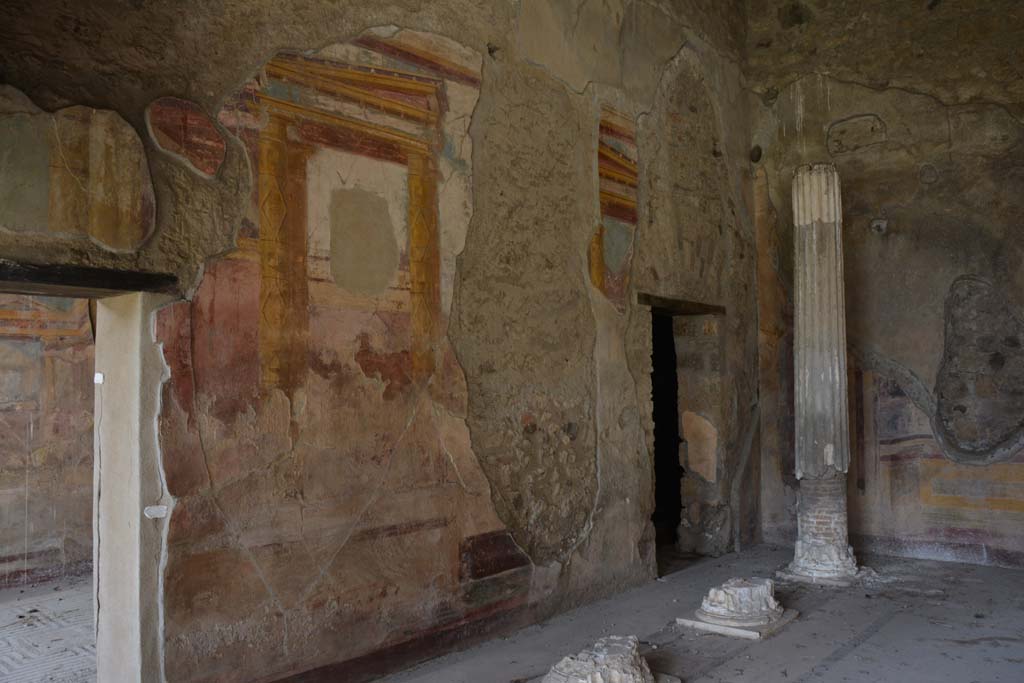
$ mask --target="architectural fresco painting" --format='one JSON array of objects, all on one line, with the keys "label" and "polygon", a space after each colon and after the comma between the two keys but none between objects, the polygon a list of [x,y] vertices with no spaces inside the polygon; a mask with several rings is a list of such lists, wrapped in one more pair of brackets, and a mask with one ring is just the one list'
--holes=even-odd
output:
[{"label": "architectural fresco painting", "polygon": [[22,586],[48,579],[89,573],[92,562],[93,445],[92,438],[93,388],[93,340],[87,300],[4,294],[0,296],[0,427],[5,437],[0,442],[0,586]]},{"label": "architectural fresco painting", "polygon": [[48,114],[12,88],[0,87],[0,228],[11,232],[70,235],[85,238],[107,250],[134,251],[151,235],[155,222],[155,201],[144,149],[135,130],[115,112],[74,105]]},{"label": "architectural fresco painting", "polygon": [[625,310],[629,271],[637,222],[637,189],[638,183],[637,150],[634,124],[626,116],[608,108],[603,108],[600,121],[598,151],[598,170],[600,185],[601,223],[592,237],[589,253],[590,282],[599,290],[621,311]]},{"label": "architectural fresco painting", "polygon": [[[166,634],[168,675],[175,680],[250,680],[253,672],[285,674],[422,637],[437,638],[525,605],[530,565],[494,513],[489,488],[471,449],[466,421],[467,383],[446,335],[457,261],[471,216],[469,120],[478,95],[480,57],[444,39],[403,31],[367,34],[353,43],[328,47],[314,55],[279,53],[220,111],[219,121],[247,144],[254,176],[252,211],[239,230],[238,249],[209,265],[195,299],[163,308],[156,323],[172,379],[165,385],[160,440],[170,491],[176,498],[168,545]],[[200,127],[160,124],[165,143],[188,158],[206,159],[188,148],[204,144]],[[163,108],[177,105],[165,99],[150,116],[152,121],[181,121]],[[265,634],[265,647],[255,653],[245,644]]]},{"label": "architectural fresco painting", "polygon": [[1024,551],[1018,531],[1024,515],[1024,451],[1005,462],[982,467],[955,463],[946,457],[933,434],[930,420],[893,380],[873,372],[851,372],[851,437],[855,451],[849,479],[850,529],[879,548],[904,554],[981,563],[1017,564]]}]

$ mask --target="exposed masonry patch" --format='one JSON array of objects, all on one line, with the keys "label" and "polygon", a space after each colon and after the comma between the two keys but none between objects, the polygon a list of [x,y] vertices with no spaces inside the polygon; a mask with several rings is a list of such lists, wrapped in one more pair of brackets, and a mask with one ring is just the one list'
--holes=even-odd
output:
[{"label": "exposed masonry patch", "polygon": [[933,432],[945,456],[956,463],[985,465],[1008,460],[1024,447],[1024,322],[990,281],[975,275],[966,275],[955,279],[946,298],[944,350],[934,393],[910,370],[876,352],[855,349],[854,353],[866,367],[893,378],[902,390],[931,421]]},{"label": "exposed masonry patch", "polygon": [[940,441],[951,446],[947,454],[959,463],[984,464],[1008,459],[1024,445],[1024,323],[1011,309],[1003,295],[987,280],[974,276],[963,276],[953,282],[945,303],[945,346],[936,386],[937,405],[933,424]]},{"label": "exposed masonry patch", "polygon": [[829,127],[827,135],[827,145],[830,155],[835,156],[856,151],[870,146],[884,144],[887,140],[887,128],[885,122],[877,114],[863,114],[833,122]]}]

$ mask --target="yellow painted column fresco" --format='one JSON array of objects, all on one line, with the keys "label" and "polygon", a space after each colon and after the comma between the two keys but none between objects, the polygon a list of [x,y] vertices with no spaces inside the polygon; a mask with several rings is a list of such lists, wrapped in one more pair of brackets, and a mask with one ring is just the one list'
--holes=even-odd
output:
[{"label": "yellow painted column fresco", "polygon": [[431,375],[435,367],[434,350],[440,314],[440,241],[438,232],[436,172],[431,158],[425,154],[410,151],[408,166],[409,247],[412,329],[412,359],[414,379],[422,381]]},{"label": "yellow painted column fresco", "polygon": [[88,235],[103,246],[118,250],[133,250],[143,243],[153,229],[155,208],[145,152],[135,130],[115,113],[78,106],[61,110],[53,115],[50,137],[50,150],[48,226],[50,231]]},{"label": "yellow painted column fresco", "polygon": [[52,232],[87,233],[87,220],[90,214],[89,203],[89,122],[91,111],[83,108],[72,108],[54,116],[50,139],[50,158],[49,175],[50,179],[48,224]]},{"label": "yellow painted column fresco", "polygon": [[259,250],[261,269],[259,343],[261,370],[261,383],[264,388],[280,387],[289,393],[303,382],[308,331],[308,287],[306,271],[306,165],[308,150],[301,146],[289,145],[287,138],[287,119],[272,112],[269,121],[259,135]]},{"label": "yellow painted column fresco", "polygon": [[589,269],[591,284],[597,289],[603,293],[605,289],[604,235],[604,229],[602,225],[598,225],[593,235],[590,243],[588,252],[589,260]]}]

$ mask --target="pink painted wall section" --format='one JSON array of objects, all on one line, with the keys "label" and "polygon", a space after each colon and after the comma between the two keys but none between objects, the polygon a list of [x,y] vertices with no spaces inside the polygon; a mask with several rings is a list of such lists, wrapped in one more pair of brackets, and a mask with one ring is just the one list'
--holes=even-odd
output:
[{"label": "pink painted wall section", "polygon": [[178,98],[166,97],[155,100],[146,111],[151,133],[158,145],[166,151],[184,158],[198,171],[208,176],[214,176],[225,159],[226,143],[211,121],[199,107],[193,103]]},{"label": "pink painted wall section", "polygon": [[848,479],[850,528],[856,542],[867,548],[902,555],[988,564],[1023,565],[1024,556],[1024,451],[1007,462],[983,466],[957,464],[944,457],[933,435],[930,422],[895,382],[876,373],[851,371],[851,428],[854,454]]},{"label": "pink painted wall section", "polygon": [[93,341],[87,301],[28,296],[0,295],[0,424],[4,433],[0,443],[0,588],[90,572],[92,563],[93,423]]},{"label": "pink painted wall section", "polygon": [[[251,224],[240,232],[237,250],[210,264],[193,299],[160,310],[156,329],[172,378],[164,385],[159,430],[168,487],[176,502],[170,524],[165,589],[166,674],[171,681],[264,681],[349,660],[414,641],[429,643],[458,628],[478,628],[526,606],[532,568],[494,513],[489,488],[472,450],[466,421],[468,387],[446,334],[458,252],[469,223],[469,121],[477,86],[450,73],[479,72],[479,57],[441,39],[401,31],[363,46],[332,46],[313,59],[286,55],[273,60],[221,114],[222,122],[248,142],[256,179]],[[431,70],[431,54],[445,69]]]}]

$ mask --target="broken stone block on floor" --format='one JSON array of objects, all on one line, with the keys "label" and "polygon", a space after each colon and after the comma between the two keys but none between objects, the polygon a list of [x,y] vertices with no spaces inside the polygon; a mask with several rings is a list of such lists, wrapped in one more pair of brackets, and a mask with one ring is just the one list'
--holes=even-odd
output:
[{"label": "broken stone block on floor", "polygon": [[760,578],[732,578],[719,587],[712,588],[695,614],[702,621],[730,626],[748,627],[765,625],[780,618],[784,610],[774,597],[774,584],[772,580]]},{"label": "broken stone block on floor", "polygon": [[798,616],[798,611],[783,608],[774,597],[774,583],[771,579],[759,578],[734,578],[710,590],[695,613],[696,619],[678,618],[676,624],[683,626],[717,634],[755,640],[768,637]]},{"label": "broken stone block on floor", "polygon": [[638,639],[634,636],[609,636],[596,642],[593,647],[559,661],[543,679],[541,683],[655,683],[656,680],[644,658],[640,655]]}]

